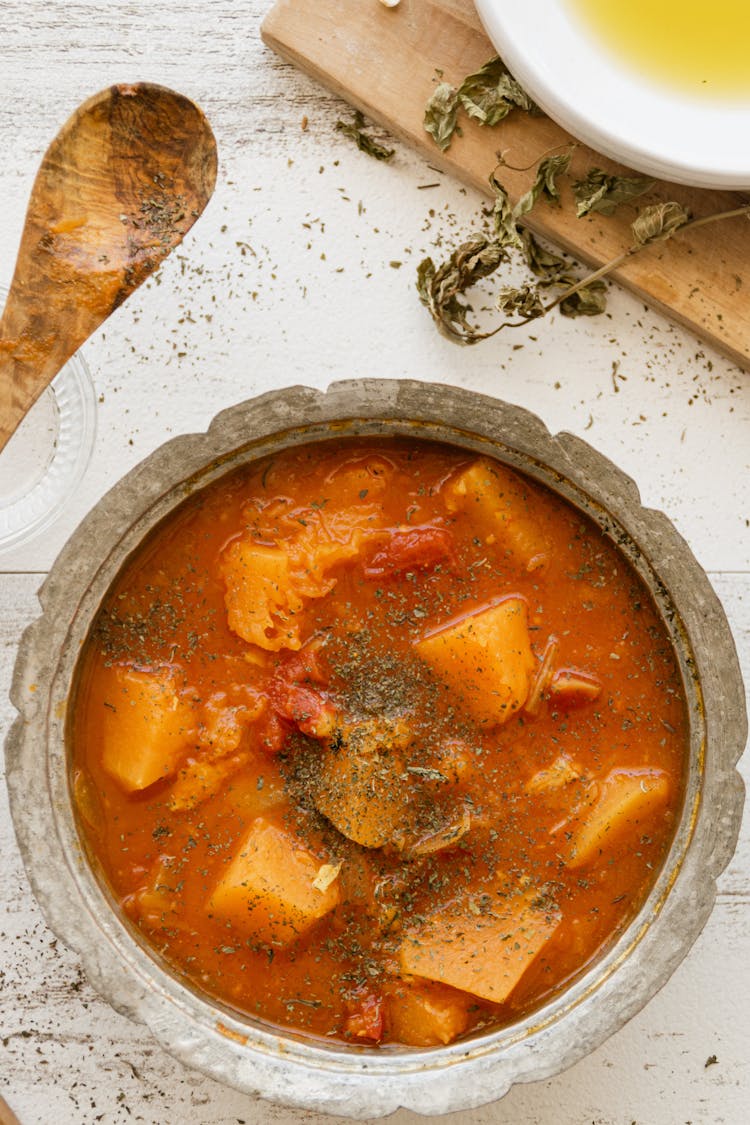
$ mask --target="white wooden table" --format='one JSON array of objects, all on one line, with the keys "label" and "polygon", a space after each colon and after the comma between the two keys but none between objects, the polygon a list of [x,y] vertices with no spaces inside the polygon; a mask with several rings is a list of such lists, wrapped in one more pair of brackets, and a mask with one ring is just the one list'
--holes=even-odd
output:
[{"label": "white wooden table", "polygon": [[[552,320],[472,349],[459,349],[439,337],[414,294],[415,265],[440,235],[452,239],[475,223],[480,201],[400,147],[391,165],[377,164],[333,129],[345,107],[274,57],[259,42],[259,25],[268,0],[184,0],[180,6],[135,0],[2,0],[0,18],[0,283],[9,283],[27,198],[39,158],[61,121],[87,95],[115,81],[155,80],[180,90],[200,102],[214,126],[221,153],[216,197],[194,231],[154,281],[127,303],[85,349],[100,398],[96,447],[85,481],[60,520],[44,537],[0,560],[0,734],[13,719],[6,693],[21,631],[37,612],[36,590],[65,539],[94,502],[126,471],[172,434],[204,429],[216,410],[264,390],[302,381],[320,387],[339,377],[382,376],[436,379],[488,392],[533,409],[553,429],[578,432],[635,477],[648,504],[667,511],[709,573],[729,616],[748,679],[750,675],[750,521],[749,517],[750,377],[621,292],[612,291],[609,316],[585,321]],[[26,882],[3,793],[0,802],[0,1090],[24,1125],[143,1122],[150,1125],[324,1121],[321,1117],[261,1104],[185,1069],[95,995],[72,956],[47,928]],[[456,1125],[631,1125],[745,1125],[750,1113],[750,830],[745,828],[735,859],[721,880],[716,908],[700,940],[662,992],[628,1026],[580,1064],[552,1081],[516,1088],[499,1104],[449,1118]],[[401,1112],[397,1125],[418,1120]]]}]

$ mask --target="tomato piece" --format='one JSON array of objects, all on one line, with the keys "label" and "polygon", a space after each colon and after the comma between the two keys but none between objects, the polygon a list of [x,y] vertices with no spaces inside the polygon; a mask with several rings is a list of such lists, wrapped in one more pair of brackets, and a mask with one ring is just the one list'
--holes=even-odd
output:
[{"label": "tomato piece", "polygon": [[280,719],[275,710],[269,710],[258,731],[258,745],[265,752],[272,755],[277,753],[283,748],[288,732],[288,728]]},{"label": "tomato piece", "polygon": [[357,1006],[345,1020],[343,1031],[346,1037],[368,1040],[378,1042],[383,1038],[385,1005],[383,996],[373,993],[368,993],[358,1001]]},{"label": "tomato piece", "polygon": [[280,717],[293,723],[304,733],[313,737],[324,738],[332,733],[336,720],[336,712],[333,706],[320,692],[296,683],[286,683],[282,680],[274,680],[270,686],[269,695],[273,706]]},{"label": "tomato piece", "polygon": [[292,723],[304,733],[313,737],[326,738],[332,733],[336,719],[336,710],[319,687],[325,682],[318,656],[318,645],[311,645],[286,657],[280,661],[267,689],[267,694],[276,713],[281,719]]},{"label": "tomato piece", "polygon": [[387,543],[373,555],[369,562],[364,568],[365,577],[371,579],[387,577],[411,570],[422,570],[433,569],[440,564],[455,565],[456,560],[453,536],[448,530],[428,525],[406,529],[398,528],[389,530]]},{"label": "tomato piece", "polygon": [[289,682],[323,684],[326,680],[320,661],[320,643],[313,642],[298,651],[290,653],[280,660],[275,673],[275,678],[279,678]]}]

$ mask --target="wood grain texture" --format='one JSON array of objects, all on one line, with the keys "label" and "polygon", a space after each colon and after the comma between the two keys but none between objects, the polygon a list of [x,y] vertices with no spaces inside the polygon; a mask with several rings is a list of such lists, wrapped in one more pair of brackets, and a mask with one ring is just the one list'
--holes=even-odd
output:
[{"label": "wood grain texture", "polygon": [[152,83],[111,86],[78,107],[53,139],[43,159],[33,186],[10,292],[0,322],[0,452],[32,404],[65,363],[113,311],[129,297],[180,242],[203,211],[214,189],[217,165],[216,142],[204,115],[189,99]]},{"label": "wood grain texture", "polygon": [[17,1117],[10,1108],[5,1100],[0,1095],[0,1125],[21,1125],[21,1123]]},{"label": "wood grain texture", "polygon": [[[430,162],[485,192],[499,149],[516,168],[532,167],[548,149],[568,144],[573,138],[551,120],[514,112],[498,128],[486,129],[463,117],[463,137],[457,137],[443,154],[423,129],[424,106],[434,88],[436,67],[455,85],[494,54],[470,0],[404,0],[391,10],[378,3],[341,4],[338,0],[278,0],[262,26],[264,40],[275,50],[421,151]],[[746,367],[750,366],[750,306],[747,290],[750,255],[750,224],[745,217],[683,233],[677,239],[648,248],[612,275],[650,305],[675,319]],[[635,208],[624,207],[608,220],[596,215],[577,220],[569,186],[563,193],[562,207],[538,206],[527,220],[531,229],[591,265],[598,266],[615,257],[630,244],[629,227]],[[694,189],[660,181],[639,205],[677,199],[696,217],[735,208],[746,201],[736,193]],[[593,163],[613,173],[624,169],[580,144],[574,152],[570,170],[575,178],[582,177]],[[527,188],[530,173],[503,168],[499,176],[514,199]]]}]

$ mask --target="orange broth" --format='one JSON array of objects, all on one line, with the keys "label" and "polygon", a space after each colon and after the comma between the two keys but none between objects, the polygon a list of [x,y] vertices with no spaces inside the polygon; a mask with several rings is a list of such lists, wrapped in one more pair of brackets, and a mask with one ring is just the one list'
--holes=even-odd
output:
[{"label": "orange broth", "polygon": [[434,1045],[520,1018],[573,978],[612,942],[645,900],[672,840],[680,807],[687,735],[683,691],[667,634],[641,581],[593,523],[554,495],[494,462],[453,447],[398,439],[360,439],[303,445],[235,472],[182,503],[124,568],[97,618],[82,660],[72,728],[74,786],[82,836],[122,909],[157,953],[198,987],[239,1010],[278,1026],[358,1044]]}]

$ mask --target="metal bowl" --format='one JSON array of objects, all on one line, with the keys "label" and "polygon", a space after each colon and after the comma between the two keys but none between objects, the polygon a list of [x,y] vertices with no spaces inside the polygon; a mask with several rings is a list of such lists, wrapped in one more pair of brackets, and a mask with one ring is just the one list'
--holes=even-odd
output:
[{"label": "metal bowl", "polygon": [[[429,1115],[474,1107],[503,1096],[513,1083],[549,1078],[597,1047],[644,1005],[682,961],[709,916],[716,894],[715,880],[734,853],[745,792],[735,766],[745,744],[747,730],[744,695],[735,649],[721,605],[684,541],[663,514],[642,508],[633,482],[583,441],[568,434],[552,436],[537,417],[519,408],[458,388],[409,381],[343,381],[324,394],[303,386],[270,393],[222,412],[206,434],[181,437],[167,443],[131,472],[103,498],[66,545],[40,593],[44,614],[25,632],[17,662],[11,695],[19,713],[6,745],[8,784],[17,836],[34,891],[53,930],[80,955],[89,980],[117,1010],[147,1025],[160,1043],[181,1061],[237,1088],[290,1105],[360,1117],[384,1116],[403,1106]],[[670,638],[682,677],[689,715],[689,747],[684,806],[668,857],[639,913],[609,949],[565,990],[516,1024],[432,1049],[382,1049],[326,1044],[272,1028],[207,998],[166,968],[126,922],[87,859],[74,819],[65,705],[72,696],[81,647],[113,580],[150,530],[188,496],[235,467],[279,449],[314,440],[374,434],[397,434],[443,441],[495,457],[547,486],[594,520],[646,583]]]}]

